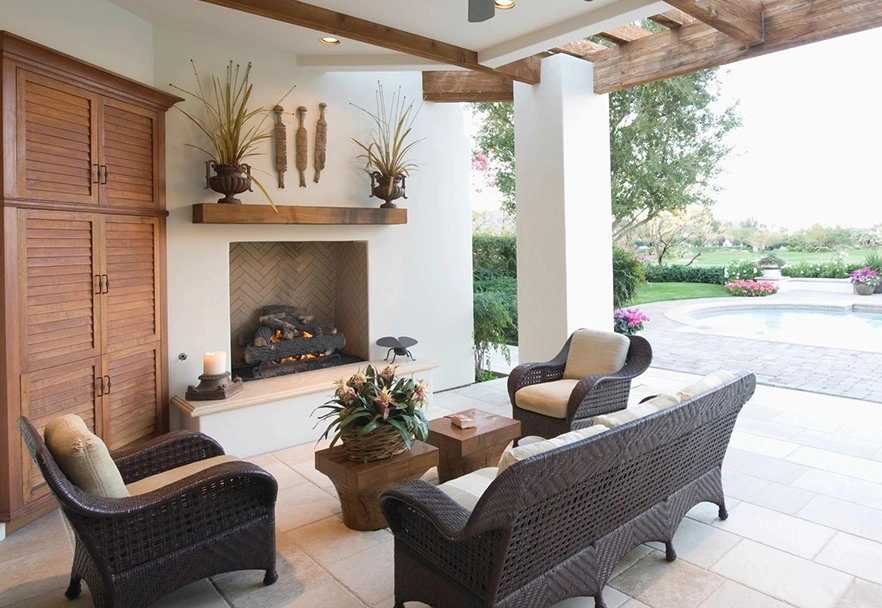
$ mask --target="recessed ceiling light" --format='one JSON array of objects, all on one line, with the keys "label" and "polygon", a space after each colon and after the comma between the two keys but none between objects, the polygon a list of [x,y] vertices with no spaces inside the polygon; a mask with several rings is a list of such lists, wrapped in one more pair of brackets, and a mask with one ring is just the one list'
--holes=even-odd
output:
[{"label": "recessed ceiling light", "polygon": [[336,38],[332,37],[323,37],[319,39],[321,43],[328,45],[336,45],[340,44],[340,40]]},{"label": "recessed ceiling light", "polygon": [[495,8],[502,10],[509,10],[515,6],[515,2],[512,0],[495,0],[494,3]]}]

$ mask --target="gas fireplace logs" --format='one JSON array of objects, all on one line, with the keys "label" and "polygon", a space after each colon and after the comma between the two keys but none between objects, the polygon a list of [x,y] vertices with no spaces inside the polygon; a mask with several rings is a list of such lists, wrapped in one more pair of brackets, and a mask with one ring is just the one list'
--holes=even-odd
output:
[{"label": "gas fireplace logs", "polygon": [[284,305],[264,306],[259,320],[261,325],[255,332],[245,350],[244,359],[249,365],[272,363],[281,363],[290,358],[296,360],[329,356],[334,354],[345,346],[345,336],[334,328],[323,327],[319,321],[304,308]]}]

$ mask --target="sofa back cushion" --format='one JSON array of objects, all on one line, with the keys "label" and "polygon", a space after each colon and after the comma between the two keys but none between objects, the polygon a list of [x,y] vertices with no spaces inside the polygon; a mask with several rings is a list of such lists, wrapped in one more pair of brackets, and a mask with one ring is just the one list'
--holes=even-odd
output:
[{"label": "sofa back cushion", "polygon": [[564,433],[553,438],[516,447],[503,453],[498,465],[497,476],[502,473],[505,469],[517,462],[555,448],[574,443],[582,439],[593,436],[608,430],[607,427],[596,425],[594,426]]},{"label": "sofa back cushion", "polygon": [[730,371],[719,369],[707,375],[695,382],[680,390],[677,394],[681,401],[685,401],[712,388],[719,386],[734,379],[734,375]]},{"label": "sofa back cushion", "polygon": [[436,486],[456,502],[471,512],[482,495],[496,477],[496,467],[486,467],[448,481]]},{"label": "sofa back cushion", "polygon": [[595,425],[601,425],[608,429],[612,429],[647,415],[663,410],[681,402],[677,395],[662,393],[649,400],[620,411],[610,414],[599,416],[594,419]]},{"label": "sofa back cushion", "polygon": [[589,329],[580,329],[573,333],[565,368],[563,378],[578,380],[587,376],[596,375],[607,375],[619,371],[624,365],[630,345],[630,341],[626,336],[614,332]]},{"label": "sofa back cushion", "polygon": [[129,496],[120,473],[103,441],[90,431],[82,419],[75,414],[67,414],[54,419],[47,424],[44,430],[44,440],[49,450],[59,467],[73,484],[83,491],[105,497],[116,498]]}]

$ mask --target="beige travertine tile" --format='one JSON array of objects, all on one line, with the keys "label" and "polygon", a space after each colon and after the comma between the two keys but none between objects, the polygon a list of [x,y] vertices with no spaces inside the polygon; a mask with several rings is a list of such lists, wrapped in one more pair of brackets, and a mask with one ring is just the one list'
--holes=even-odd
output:
[{"label": "beige travertine tile", "polygon": [[312,484],[304,484],[290,488],[280,489],[276,507],[276,524],[277,530],[286,532],[298,527],[320,520],[340,512],[339,502],[326,492]]},{"label": "beige travertine tile", "polygon": [[[702,502],[695,506],[687,512],[686,517],[702,523],[710,525],[719,520],[719,508],[716,504],[708,502]],[[739,505],[741,501],[727,496],[725,502],[727,510],[730,514]]]},{"label": "beige travertine tile", "polygon": [[632,599],[622,606],[621,608],[651,608],[637,600]]},{"label": "beige travertine tile", "polygon": [[787,461],[796,463],[877,483],[882,483],[882,463],[872,461],[809,447],[802,446],[786,457]]},{"label": "beige travertine tile", "polygon": [[66,589],[69,581],[73,552],[66,542],[66,536],[62,536],[65,540],[63,547],[56,548],[50,547],[12,559],[0,561],[0,606],[6,606],[45,594],[53,590]]},{"label": "beige travertine tile", "polygon": [[0,543],[0,562],[7,561],[34,554],[47,549],[58,550],[61,544],[72,551],[72,542],[67,531],[67,525],[59,508],[13,533]]},{"label": "beige travertine tile", "polygon": [[229,608],[229,604],[225,602],[217,591],[211,584],[208,579],[203,579],[180,589],[168,595],[151,605],[151,608]]},{"label": "beige travertine tile", "polygon": [[832,608],[853,580],[851,576],[779,550],[745,539],[709,569],[714,572],[743,585],[800,608]]},{"label": "beige travertine tile", "polygon": [[294,470],[305,479],[323,489],[333,487],[333,483],[329,477],[315,468],[315,462],[313,460],[292,465]]},{"label": "beige travertine tile", "polygon": [[808,468],[797,463],[761,455],[729,447],[723,465],[724,469],[729,469],[784,484],[789,484],[805,472]]},{"label": "beige travertine tile", "polygon": [[835,434],[846,438],[855,439],[861,441],[875,442],[879,441],[880,431],[881,425],[870,425],[865,422],[853,422],[845,425],[838,429]]},{"label": "beige travertine tile", "polygon": [[793,482],[793,486],[806,489],[816,493],[825,495],[870,507],[882,505],[882,485],[852,477],[815,469],[810,469]]},{"label": "beige travertine tile", "polygon": [[[366,606],[341,585],[334,580],[324,585],[304,592],[303,594],[283,605],[279,605],[277,608],[362,608]],[[391,608],[394,604],[390,602],[386,607]]]},{"label": "beige travertine tile", "polygon": [[390,566],[394,563],[393,554],[393,542],[389,541],[376,545],[356,554],[335,562],[327,566],[328,572],[366,604],[372,605],[388,597],[394,593],[394,569]]},{"label": "beige travertine tile", "polygon": [[[2,604],[7,608],[92,608],[94,605],[87,585],[83,584],[81,595],[74,600],[69,600],[65,597],[64,593],[67,587],[66,581],[64,586],[12,604]],[[3,586],[0,582],[0,598],[3,598]]]},{"label": "beige travertine tile", "polygon": [[801,432],[799,428],[744,416],[739,416],[736,421],[735,430],[776,439],[788,441]]},{"label": "beige travertine tile", "polygon": [[735,430],[732,435],[729,444],[730,448],[734,448],[776,458],[783,458],[798,448],[798,444],[791,442]]},{"label": "beige travertine tile", "polygon": [[664,560],[664,554],[654,551],[610,581],[610,586],[654,608],[695,608],[718,587],[722,584],[724,579],[719,576],[680,560],[670,563]]},{"label": "beige travertine tile", "polygon": [[877,608],[882,605],[882,585],[877,584],[861,580],[855,580],[834,608]]},{"label": "beige travertine tile", "polygon": [[781,550],[809,559],[815,556],[836,533],[833,529],[792,517],[742,501],[735,513],[726,520],[712,524],[721,529]]},{"label": "beige travertine tile", "polygon": [[287,465],[277,460],[274,462],[262,467],[273,476],[276,480],[280,489],[294,487],[306,483],[307,479],[300,475]]},{"label": "beige travertine tile", "polygon": [[326,566],[341,559],[348,557],[382,542],[388,541],[393,537],[387,529],[365,532],[348,529],[339,517],[333,516],[298,528],[286,533],[286,537],[295,544],[321,566]]},{"label": "beige travertine tile", "polygon": [[264,468],[268,467],[281,462],[270,453],[266,453],[264,454],[255,455],[244,459],[242,459],[252,463]]},{"label": "beige travertine tile", "polygon": [[786,604],[759,592],[748,588],[731,581],[727,580],[702,603],[699,608],[788,608],[788,604]]},{"label": "beige travertine tile", "polygon": [[826,416],[826,410],[816,410],[818,415],[810,415],[801,413],[785,412],[771,420],[773,422],[788,425],[804,429],[814,430],[824,432],[833,433],[842,427],[847,421],[843,420],[841,416],[834,417]]},{"label": "beige travertine tile", "polygon": [[882,544],[864,539],[840,532],[835,535],[814,561],[882,585]]},{"label": "beige travertine tile", "polygon": [[805,506],[816,494],[808,491],[734,471],[726,468],[723,473],[723,487],[727,496],[731,496],[752,504],[791,515],[795,514]]},{"label": "beige travertine tile", "polygon": [[648,545],[641,544],[639,545],[623,556],[613,569],[609,579],[611,580],[635,564],[647,555],[653,551]]},{"label": "beige travertine tile", "polygon": [[882,510],[852,503],[826,496],[818,496],[798,513],[799,517],[826,525],[871,540],[882,542]]},{"label": "beige travertine tile", "polygon": [[[863,441],[834,434],[809,430],[802,430],[790,440],[798,444],[861,458],[870,458],[880,447],[879,441],[873,442]],[[880,438],[882,440],[882,431],[879,432]]]},{"label": "beige travertine tile", "polygon": [[297,464],[304,462],[310,462],[314,463],[314,452],[326,448],[330,446],[330,440],[320,440],[317,442],[309,442],[296,446],[277,451],[272,453],[273,456],[292,467]]},{"label": "beige travertine tile", "polygon": [[[673,544],[678,558],[705,569],[709,567],[737,544],[741,539],[737,536],[689,518],[684,518],[679,527],[673,539]],[[647,543],[659,551],[664,552],[664,543]]]}]

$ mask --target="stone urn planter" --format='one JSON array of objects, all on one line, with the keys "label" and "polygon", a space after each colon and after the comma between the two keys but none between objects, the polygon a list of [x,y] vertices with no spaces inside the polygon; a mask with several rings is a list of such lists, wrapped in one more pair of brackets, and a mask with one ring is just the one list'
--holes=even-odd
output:
[{"label": "stone urn planter", "polygon": [[[211,189],[226,196],[216,202],[221,203],[241,204],[241,200],[233,196],[246,191],[251,191],[251,182],[250,165],[243,163],[238,165],[230,164],[219,164],[210,159],[206,164],[206,182],[205,189]],[[216,174],[211,175],[212,168]]]},{"label": "stone urn planter", "polygon": [[859,295],[873,295],[876,286],[863,284],[864,283],[854,283],[853,285],[855,293]]},{"label": "stone urn planter", "polygon": [[371,173],[371,192],[370,197],[376,197],[386,202],[379,207],[384,208],[398,208],[392,201],[401,198],[407,199],[405,192],[406,187],[405,176],[401,175],[395,176],[382,175],[380,172],[375,171]]}]

